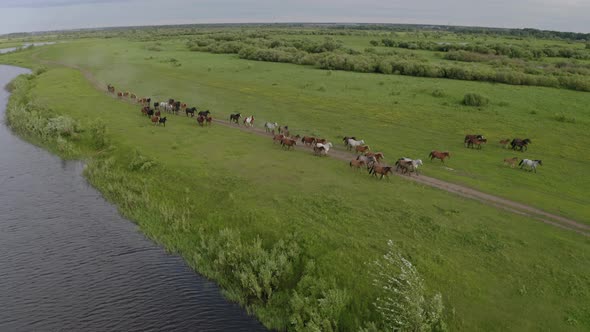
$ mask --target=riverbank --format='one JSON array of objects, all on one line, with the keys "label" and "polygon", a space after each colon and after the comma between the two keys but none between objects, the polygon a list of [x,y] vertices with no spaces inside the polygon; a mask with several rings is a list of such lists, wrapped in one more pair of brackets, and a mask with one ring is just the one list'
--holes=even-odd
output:
[{"label": "riverbank", "polygon": [[218,287],[212,282],[195,274],[178,255],[169,255],[164,249],[143,236],[136,225],[121,217],[115,206],[105,201],[99,192],[90,186],[82,174],[85,164],[79,161],[66,161],[17,137],[5,124],[5,107],[9,97],[3,86],[19,74],[27,74],[27,69],[0,65],[0,154],[2,158],[0,165],[0,267],[2,278],[0,285],[0,331],[72,330],[81,331],[148,331],[192,331],[196,329],[210,331],[265,331],[260,323],[237,305],[224,299]]},{"label": "riverbank", "polygon": [[[393,178],[389,183],[368,181],[365,174],[352,174],[338,161],[316,158],[301,151],[284,153],[267,139],[220,127],[200,128],[186,118],[172,117],[166,127],[154,127],[139,112],[138,108],[119,102],[94,89],[77,71],[56,67],[33,78],[23,98],[37,105],[37,114],[21,124],[21,129],[49,139],[38,143],[65,157],[80,157],[89,161],[86,176],[110,200],[116,203],[124,215],[135,221],[147,235],[173,252],[179,252],[193,268],[215,280],[226,290],[226,295],[248,307],[270,328],[284,329],[299,320],[307,322],[326,313],[331,315],[328,321],[342,330],[355,330],[365,322],[378,319],[371,304],[376,295],[367,263],[385,253],[387,239],[394,239],[424,274],[429,290],[440,290],[450,310],[445,314],[453,330],[486,329],[499,324],[507,329],[526,329],[532,321],[561,330],[584,328],[583,311],[577,304],[587,293],[587,257],[567,254],[586,252],[589,242],[574,235],[431,189]],[[69,117],[53,127],[68,132],[61,140],[41,133],[49,120],[61,116]],[[564,323],[566,316],[578,320],[577,326]],[[259,271],[271,271],[267,280]],[[577,280],[575,289],[570,287],[572,280]],[[557,271],[549,277],[546,269]],[[523,317],[522,307],[527,307],[527,314]],[[10,124],[18,131],[16,120]]]}]

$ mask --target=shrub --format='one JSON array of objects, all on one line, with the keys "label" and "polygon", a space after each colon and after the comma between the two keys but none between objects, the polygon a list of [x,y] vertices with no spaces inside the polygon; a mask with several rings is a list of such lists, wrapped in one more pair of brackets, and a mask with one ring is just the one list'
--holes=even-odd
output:
[{"label": "shrub", "polygon": [[305,267],[303,275],[292,294],[289,303],[291,313],[290,318],[291,325],[294,331],[338,331],[338,323],[343,309],[347,306],[350,301],[350,297],[346,291],[336,288],[334,282],[317,277],[316,267],[314,261],[309,261]]},{"label": "shrub", "polygon": [[202,237],[198,251],[194,258],[199,266],[207,266],[207,273],[222,281],[223,285],[229,289],[235,300],[246,305],[256,302],[267,303],[282,284],[293,277],[294,267],[299,263],[301,248],[295,236],[291,236],[277,242],[269,249],[262,247],[262,241],[258,238],[251,243],[245,243],[241,240],[239,232],[224,228],[217,236]]},{"label": "shrub", "polygon": [[49,119],[45,128],[45,132],[48,136],[57,137],[57,136],[68,137],[77,131],[77,125],[75,121],[71,118],[67,116],[60,116]]},{"label": "shrub", "polygon": [[157,165],[157,163],[153,160],[140,154],[139,151],[135,150],[133,158],[129,164],[128,166],[129,170],[134,171],[147,171],[151,169]]},{"label": "shrub", "polygon": [[490,101],[485,97],[475,93],[469,93],[464,95],[463,104],[469,106],[474,106],[478,107],[487,105]]},{"label": "shrub", "polygon": [[576,122],[576,119],[574,117],[570,118],[568,117],[563,113],[559,114],[555,114],[554,119],[559,122],[563,122],[574,123]]},{"label": "shrub", "polygon": [[47,67],[42,66],[37,68],[34,71],[34,75],[37,76],[38,76],[48,71]]},{"label": "shrub", "polygon": [[445,95],[444,91],[440,89],[436,89],[432,91],[432,96],[437,97],[444,97]]},{"label": "shrub", "polygon": [[108,144],[107,129],[106,124],[103,120],[97,119],[90,124],[89,129],[93,146],[98,149],[105,148]]},{"label": "shrub", "polygon": [[388,243],[389,250],[384,256],[373,263],[374,284],[381,293],[374,304],[381,318],[384,330],[393,331],[445,331],[446,327],[442,316],[444,307],[442,301],[442,296],[438,293],[428,300],[426,296],[426,291],[423,280],[416,268],[410,261],[403,257],[391,239]]}]

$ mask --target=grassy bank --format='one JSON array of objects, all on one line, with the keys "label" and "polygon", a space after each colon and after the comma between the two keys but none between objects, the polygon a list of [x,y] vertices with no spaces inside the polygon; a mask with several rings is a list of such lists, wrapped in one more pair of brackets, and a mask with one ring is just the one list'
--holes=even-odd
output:
[{"label": "grassy bank", "polygon": [[[154,42],[132,42],[125,40],[111,39],[107,42],[95,40],[48,46],[34,50],[38,59],[62,62],[83,67],[103,84],[112,83],[118,88],[162,100],[173,97],[197,106],[211,109],[218,118],[226,118],[231,113],[254,114],[260,123],[270,121],[288,124],[296,133],[318,135],[336,141],[346,134],[363,138],[374,150],[383,151],[388,160],[403,156],[425,159],[432,149],[451,150],[452,156],[446,167],[438,163],[426,162],[425,174],[476,188],[587,223],[590,218],[590,200],[584,189],[590,187],[590,178],[586,176],[586,166],[590,161],[585,149],[590,143],[588,132],[590,116],[586,106],[590,101],[590,94],[550,88],[518,87],[496,84],[319,70],[303,66],[242,60],[236,56],[189,52],[183,40],[172,39],[161,42],[161,51],[149,51]],[[513,156],[532,159],[542,159],[544,164],[537,176],[502,166],[502,159]],[[529,137],[533,142],[526,154],[503,149],[497,142],[502,138]],[[483,133],[491,141],[482,151],[468,150],[462,145],[465,133]],[[465,106],[461,102],[467,93],[476,93],[488,99],[490,104],[482,107]],[[4,56],[7,61],[33,62],[29,54]]]},{"label": "grassy bank", "polygon": [[[86,176],[126,216],[138,223],[144,233],[173,252],[179,253],[196,270],[217,281],[226,291],[228,297],[245,305],[270,328],[308,330],[311,324],[347,331],[356,330],[369,322],[379,320],[372,305],[379,292],[372,284],[371,267],[367,264],[386,253],[388,239],[392,239],[423,275],[430,294],[440,290],[446,305],[445,318],[451,330],[584,330],[590,328],[590,279],[590,241],[578,235],[396,178],[386,181],[373,180],[350,171],[341,161],[315,158],[304,151],[284,152],[265,138],[224,127],[198,128],[194,122],[182,117],[173,117],[165,128],[152,126],[139,112],[138,107],[118,101],[93,88],[78,71],[54,67],[37,77],[23,78],[16,84],[7,115],[12,128],[22,135],[66,157],[78,157],[88,160]],[[141,82],[142,72],[133,81]],[[237,92],[226,89],[230,96]]]}]

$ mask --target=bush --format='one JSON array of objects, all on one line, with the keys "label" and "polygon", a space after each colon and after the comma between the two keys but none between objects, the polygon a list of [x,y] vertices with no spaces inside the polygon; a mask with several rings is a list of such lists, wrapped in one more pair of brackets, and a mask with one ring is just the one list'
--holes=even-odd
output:
[{"label": "bush", "polygon": [[60,116],[49,119],[45,128],[46,135],[54,137],[60,136],[65,137],[69,137],[76,132],[78,127],[76,121],[69,117],[65,116]]},{"label": "bush", "polygon": [[474,106],[478,107],[487,105],[490,102],[487,98],[475,93],[469,93],[465,95],[463,100],[463,104],[469,106]]},{"label": "bush", "polygon": [[574,123],[576,122],[576,119],[574,117],[570,118],[568,117],[563,113],[559,114],[555,114],[554,119],[559,122],[563,122]]},{"label": "bush", "polygon": [[46,67],[42,66],[37,68],[34,71],[34,75],[37,76],[38,76],[46,72],[47,72],[48,69]]},{"label": "bush", "polygon": [[446,327],[443,319],[443,309],[442,296],[438,293],[428,300],[426,296],[426,291],[423,280],[418,271],[410,261],[403,257],[390,239],[388,243],[388,252],[380,259],[373,263],[374,284],[381,293],[374,304],[382,320],[383,330],[392,331],[445,331]]},{"label": "bush", "polygon": [[345,290],[337,289],[333,281],[329,282],[319,277],[318,279],[314,261],[311,261],[306,264],[304,273],[296,288],[293,292],[289,302],[291,315],[289,320],[294,331],[338,331],[338,324],[341,314],[350,301],[350,297]]},{"label": "bush", "polygon": [[436,89],[432,91],[432,96],[437,97],[444,97],[445,95],[444,91],[440,89]]},{"label": "bush", "polygon": [[135,150],[133,158],[131,161],[128,166],[129,170],[134,171],[147,171],[151,169],[156,166],[157,166],[157,163],[153,160],[140,154],[139,151]]},{"label": "bush", "polygon": [[89,129],[93,146],[98,149],[102,149],[108,145],[107,129],[106,124],[103,120],[99,119],[94,121],[90,124]]},{"label": "bush", "polygon": [[280,240],[274,244],[272,248],[266,250],[262,245],[262,241],[258,238],[251,243],[245,243],[241,240],[239,232],[224,228],[217,236],[202,237],[195,259],[198,265],[207,267],[206,273],[218,280],[229,290],[235,300],[245,305],[257,302],[263,304],[271,300],[272,296],[281,286],[293,277],[293,272],[300,259],[301,248],[295,236],[290,236],[284,240]]}]

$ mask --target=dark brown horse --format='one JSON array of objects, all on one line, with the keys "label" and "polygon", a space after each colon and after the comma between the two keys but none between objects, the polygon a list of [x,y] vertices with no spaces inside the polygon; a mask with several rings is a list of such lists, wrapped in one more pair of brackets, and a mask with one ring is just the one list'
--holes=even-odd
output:
[{"label": "dark brown horse", "polygon": [[212,120],[213,120],[211,116],[207,116],[205,120],[206,120],[206,124],[207,126],[211,126],[212,124]]},{"label": "dark brown horse", "polygon": [[277,142],[281,142],[285,137],[284,135],[280,134],[276,135],[274,135],[273,138],[273,144]]},{"label": "dark brown horse", "polygon": [[198,116],[197,119],[197,121],[198,125],[202,127],[203,126],[206,119],[205,117],[201,115],[202,116]]},{"label": "dark brown horse", "polygon": [[383,166],[374,164],[371,168],[370,167],[369,174],[373,174],[373,176],[381,175],[382,180],[384,176],[388,176],[389,173],[393,174],[393,167],[391,166]]},{"label": "dark brown horse", "polygon": [[528,150],[528,145],[532,143],[533,142],[529,139],[528,138],[524,139],[520,139],[516,138],[517,139],[513,139],[510,144],[513,150],[516,150],[517,148],[522,152]]},{"label": "dark brown horse", "polygon": [[397,161],[396,160],[395,166],[396,164],[396,171],[402,171],[402,174],[406,174],[410,176],[412,172],[415,172],[416,170],[411,160],[407,160],[401,159]]},{"label": "dark brown horse", "polygon": [[467,147],[469,148],[469,147],[473,148],[477,145],[477,149],[481,149],[482,145],[483,144],[487,143],[487,139],[483,138],[479,138],[473,137],[475,138],[470,138],[467,143]]},{"label": "dark brown horse", "polygon": [[442,152],[435,150],[433,150],[429,155],[429,156],[432,162],[433,159],[440,159],[444,164],[444,159],[447,158],[451,159],[450,158],[450,153],[447,151]]},{"label": "dark brown horse", "polygon": [[230,122],[233,122],[239,125],[239,120],[241,117],[241,113],[238,113],[234,114],[230,114],[230,119],[229,117]]},{"label": "dark brown horse", "polygon": [[477,139],[481,140],[486,138],[482,135],[480,134],[469,134],[465,136],[464,140],[464,144],[467,145],[470,140],[473,139]]}]

